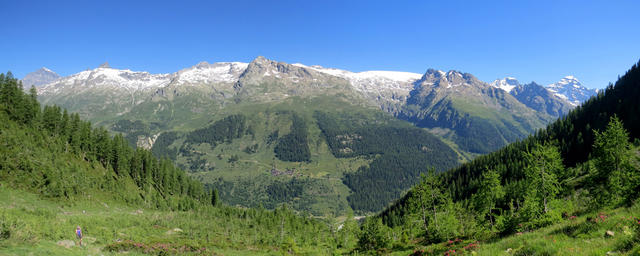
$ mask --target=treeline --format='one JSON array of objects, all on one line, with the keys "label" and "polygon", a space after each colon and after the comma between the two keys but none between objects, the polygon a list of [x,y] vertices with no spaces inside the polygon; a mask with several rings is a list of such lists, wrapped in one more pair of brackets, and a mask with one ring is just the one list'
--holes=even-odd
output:
[{"label": "treeline", "polygon": [[359,156],[375,158],[368,166],[360,167],[356,172],[344,174],[343,182],[354,192],[347,198],[353,210],[373,212],[383,209],[394,199],[400,197],[405,190],[415,184],[416,178],[430,168],[435,168],[440,172],[457,165],[457,155],[451,148],[426,131],[418,128],[408,127],[395,127],[391,125],[370,123],[352,119],[358,117],[350,117],[343,114],[339,116],[326,113],[316,112],[315,116],[333,155],[337,157],[354,157]]},{"label": "treeline", "polygon": [[402,198],[377,216],[385,228],[408,229],[416,223],[420,223],[420,229],[411,231],[410,237],[422,237],[428,242],[436,242],[457,237],[485,240],[492,237],[527,231],[552,224],[573,215],[597,211],[603,207],[629,206],[640,197],[640,168],[638,164],[637,148],[633,147],[632,140],[638,142],[640,126],[640,108],[636,100],[640,98],[640,68],[636,64],[612,86],[546,128],[520,142],[514,143],[494,153],[480,157],[459,167],[437,175],[433,171],[423,177],[421,183],[412,189]]},{"label": "treeline", "polygon": [[277,158],[283,161],[296,162],[309,162],[311,156],[308,144],[308,133],[306,124],[303,118],[293,112],[291,115],[292,120],[292,124],[290,128],[290,133],[280,138],[274,149],[274,152]]},{"label": "treeline", "polygon": [[215,122],[211,126],[193,131],[187,134],[186,138],[186,142],[191,143],[207,143],[214,147],[221,143],[230,143],[233,139],[242,137],[247,134],[254,134],[253,130],[247,126],[246,116],[242,115],[231,115]]},{"label": "treeline", "polygon": [[[131,200],[141,201],[152,207],[179,209],[191,209],[204,202],[208,202],[211,195],[203,190],[202,184],[190,178],[181,170],[175,167],[171,161],[154,157],[150,151],[142,149],[132,149],[126,140],[119,133],[112,137],[105,128],[93,128],[90,122],[82,121],[77,113],[71,114],[57,106],[45,106],[42,110],[37,100],[36,90],[32,87],[29,94],[22,93],[22,84],[10,74],[0,74],[0,112],[3,118],[16,123],[17,127],[6,124],[3,128],[7,147],[0,166],[5,177],[38,190],[46,196],[68,198],[75,194],[83,194],[82,186],[74,185],[66,175],[72,175],[69,165],[52,160],[52,165],[45,158],[66,157],[73,156],[82,162],[99,165],[109,172],[103,174],[104,182],[91,182],[93,188],[105,188],[105,184],[130,183],[135,184],[139,196]],[[22,144],[24,152],[20,152],[19,142],[10,140],[10,134],[18,138],[30,135],[29,140],[32,144]],[[47,151],[42,151],[43,156],[32,155],[20,156],[33,150],[26,145],[36,147],[41,144]],[[16,174],[22,178],[18,179],[9,174]],[[45,166],[43,160],[48,168],[37,168],[41,165]],[[23,129],[22,134],[14,129]],[[118,189],[117,184],[109,189]],[[8,144],[16,147],[11,150]],[[26,171],[30,175],[23,175]],[[133,191],[123,191],[129,193]]]}]

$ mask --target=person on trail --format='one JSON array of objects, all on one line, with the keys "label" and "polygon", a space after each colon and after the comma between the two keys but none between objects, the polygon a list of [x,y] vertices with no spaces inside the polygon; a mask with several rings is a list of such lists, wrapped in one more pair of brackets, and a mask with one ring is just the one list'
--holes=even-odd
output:
[{"label": "person on trail", "polygon": [[82,246],[82,232],[80,226],[77,226],[76,231],[76,235],[79,240],[79,245]]}]

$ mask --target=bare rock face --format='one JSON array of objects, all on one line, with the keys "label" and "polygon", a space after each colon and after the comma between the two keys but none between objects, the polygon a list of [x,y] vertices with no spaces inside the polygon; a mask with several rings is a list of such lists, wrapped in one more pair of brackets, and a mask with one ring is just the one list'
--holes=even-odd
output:
[{"label": "bare rock face", "polygon": [[239,78],[237,82],[234,86],[238,95],[242,98],[248,98],[267,101],[280,100],[292,96],[302,96],[329,95],[347,92],[355,92],[350,84],[346,79],[320,72],[312,68],[273,61],[260,56],[253,60]]},{"label": "bare rock face", "polygon": [[[414,87],[404,105],[394,115],[399,118],[413,123],[420,127],[442,130],[445,137],[451,137],[463,150],[475,153],[487,153],[495,150],[514,140],[521,139],[525,137],[537,128],[554,119],[551,115],[531,109],[506,91],[481,81],[473,75],[452,70],[447,72],[429,69],[422,77],[414,83]],[[484,138],[490,138],[486,140],[477,140],[479,133]]]},{"label": "bare rock face", "polygon": [[44,67],[43,67],[35,71],[30,73],[25,76],[22,80],[23,86],[26,91],[32,86],[39,87],[46,84],[50,83],[60,78],[60,76],[54,72]]},{"label": "bare rock face", "polygon": [[142,135],[138,136],[136,146],[142,148],[149,150],[152,148],[155,142],[159,136],[161,134],[156,134],[154,135],[149,137]]},{"label": "bare rock face", "polygon": [[568,113],[574,106],[568,101],[556,95],[542,86],[533,82],[525,85],[517,84],[510,92],[517,100],[536,111],[545,112],[550,115],[558,117]]}]

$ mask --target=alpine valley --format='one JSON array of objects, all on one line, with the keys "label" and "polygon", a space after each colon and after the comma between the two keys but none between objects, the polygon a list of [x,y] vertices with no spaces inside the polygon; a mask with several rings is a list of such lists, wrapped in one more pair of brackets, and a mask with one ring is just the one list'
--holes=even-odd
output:
[{"label": "alpine valley", "polygon": [[106,63],[97,68],[62,77],[45,68],[28,75],[22,80],[26,89],[36,85],[40,102],[44,105],[57,105],[113,132],[121,133],[130,145],[150,149],[155,156],[172,160],[192,177],[219,191],[221,199],[225,204],[273,209],[285,202],[298,211],[307,211],[316,216],[323,215],[343,216],[352,211],[361,214],[378,212],[403,195],[431,168],[441,172],[526,137],[562,116],[598,92],[586,88],[574,77],[568,76],[556,83],[545,87],[535,83],[522,84],[512,77],[486,83],[467,73],[429,69],[423,74],[389,71],[352,72],[344,70],[279,62],[260,57],[249,63],[233,62],[203,63],[169,74],[156,74],[111,68]]}]

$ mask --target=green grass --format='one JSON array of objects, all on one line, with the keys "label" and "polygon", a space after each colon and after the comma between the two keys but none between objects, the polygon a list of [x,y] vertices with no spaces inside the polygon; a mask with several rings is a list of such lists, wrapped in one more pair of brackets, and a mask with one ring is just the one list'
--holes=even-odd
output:
[{"label": "green grass", "polygon": [[[445,242],[426,246],[420,245],[420,241],[413,241],[390,254],[395,255],[405,255],[421,250],[427,255],[442,255],[448,250],[456,250],[457,254],[452,255],[591,255],[640,255],[640,223],[638,223],[640,215],[640,203],[636,203],[634,207],[605,210],[594,213],[590,213],[571,219],[567,218],[560,223],[539,229],[479,243],[473,240],[466,240],[453,243]],[[474,250],[464,249],[472,243],[477,245]],[[614,231],[614,237],[608,237],[604,234],[608,231]]]},{"label": "green grass", "polygon": [[[137,243],[140,247],[147,248],[165,246],[173,253],[216,255],[282,255],[285,247],[302,254],[315,255],[323,255],[334,251],[330,240],[329,224],[323,224],[319,221],[311,220],[314,224],[308,225],[309,230],[301,231],[287,216],[284,220],[284,241],[280,240],[280,219],[267,212],[264,218],[254,216],[256,211],[235,209],[226,207],[213,208],[184,212],[162,211],[128,206],[109,201],[85,200],[67,201],[44,199],[34,194],[9,188],[3,183],[0,192],[0,233],[9,235],[0,237],[0,255],[111,255],[125,252],[132,256],[146,253],[144,249],[130,248]],[[66,248],[56,243],[65,240],[76,241],[74,232],[77,225],[82,227],[85,235],[83,247],[76,245]],[[123,251],[109,251],[108,247],[124,247]],[[189,252],[183,248],[199,249],[201,252]],[[146,251],[151,254],[158,254],[160,250]],[[177,227],[180,231],[174,231]]]}]

